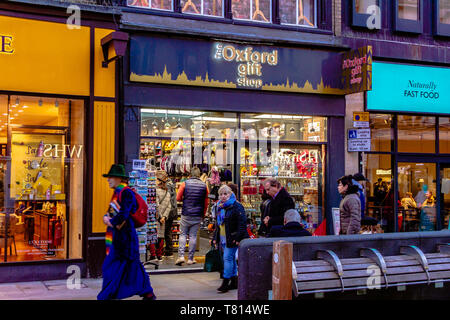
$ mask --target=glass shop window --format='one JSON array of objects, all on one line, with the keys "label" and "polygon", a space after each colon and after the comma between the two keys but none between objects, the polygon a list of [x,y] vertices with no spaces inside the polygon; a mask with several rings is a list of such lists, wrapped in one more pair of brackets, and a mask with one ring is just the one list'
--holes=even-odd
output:
[{"label": "glass shop window", "polygon": [[439,0],[439,20],[441,24],[450,24],[450,1],[448,0]]},{"label": "glass shop window", "polygon": [[232,0],[232,14],[234,19],[248,20],[264,22],[271,23],[271,0]]},{"label": "glass shop window", "polygon": [[445,153],[449,154],[450,152],[450,118],[439,118],[439,152],[441,153]]},{"label": "glass shop window", "polygon": [[280,0],[280,20],[282,24],[300,25],[310,27],[316,27],[316,0]]},{"label": "glass shop window", "polygon": [[0,252],[4,262],[23,261],[56,260],[82,257],[82,242],[84,174],[84,160],[85,156],[84,139],[84,101],[58,98],[45,98],[26,96],[0,96],[0,228]]},{"label": "glass shop window", "polygon": [[127,0],[127,5],[131,7],[136,7],[152,9],[167,10],[172,11],[173,9],[173,4],[172,0]]},{"label": "glass shop window", "polygon": [[391,143],[393,138],[392,119],[392,115],[378,114],[372,114],[371,112],[370,117],[371,141],[371,150],[374,151],[391,152]]},{"label": "glass shop window", "polygon": [[355,0],[355,9],[357,13],[362,14],[368,14],[367,9],[371,6],[380,4],[378,3],[379,1],[377,0]]},{"label": "glass shop window", "polygon": [[181,0],[182,13],[198,14],[201,15],[212,16],[223,17],[223,0]]},{"label": "glass shop window", "polygon": [[398,115],[398,152],[419,153],[435,153],[435,141],[436,137],[435,130],[435,117],[430,117],[410,115]]},{"label": "glass shop window", "polygon": [[400,19],[418,21],[419,21],[420,18],[419,13],[420,6],[419,8],[419,0],[398,0],[398,18]]}]

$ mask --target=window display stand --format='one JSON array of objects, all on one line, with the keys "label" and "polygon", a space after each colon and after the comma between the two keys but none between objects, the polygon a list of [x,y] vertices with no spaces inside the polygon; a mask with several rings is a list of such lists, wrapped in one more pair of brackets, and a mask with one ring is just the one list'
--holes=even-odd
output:
[{"label": "window display stand", "polygon": [[145,254],[143,265],[153,265],[156,271],[159,267],[158,262],[149,261],[148,258],[149,244],[157,243],[156,218],[156,181],[155,170],[138,170],[130,172],[129,186],[135,190],[143,199],[147,201],[148,207],[148,219],[146,224],[142,227],[136,229],[139,243],[139,254]]}]

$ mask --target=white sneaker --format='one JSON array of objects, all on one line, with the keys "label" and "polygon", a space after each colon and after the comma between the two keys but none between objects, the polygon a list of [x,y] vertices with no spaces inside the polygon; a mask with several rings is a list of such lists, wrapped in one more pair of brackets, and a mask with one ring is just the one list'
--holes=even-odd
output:
[{"label": "white sneaker", "polygon": [[181,266],[185,261],[184,257],[181,257],[177,259],[175,263],[176,265]]},{"label": "white sneaker", "polygon": [[197,262],[194,260],[188,260],[187,263],[189,265],[195,264]]}]

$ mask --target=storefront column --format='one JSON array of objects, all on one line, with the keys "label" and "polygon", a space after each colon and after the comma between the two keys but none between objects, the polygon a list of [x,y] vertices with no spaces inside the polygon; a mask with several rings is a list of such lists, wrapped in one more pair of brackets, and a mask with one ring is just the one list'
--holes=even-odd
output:
[{"label": "storefront column", "polygon": [[348,143],[347,134],[348,129],[353,128],[353,112],[364,112],[364,93],[356,93],[354,94],[346,95],[345,99],[346,101],[346,106],[345,129],[344,133],[345,141],[345,175],[351,175],[359,172],[359,163],[358,152],[348,152],[347,143]]},{"label": "storefront column", "polygon": [[327,222],[327,234],[334,234],[332,218],[332,208],[338,208],[340,203],[341,197],[337,190],[337,179],[344,175],[345,169],[345,165],[344,161],[345,157],[344,141],[346,136],[345,129],[345,121],[343,117],[328,117],[328,142],[329,140],[328,148],[326,182],[325,191],[328,196],[325,208],[325,215]]}]

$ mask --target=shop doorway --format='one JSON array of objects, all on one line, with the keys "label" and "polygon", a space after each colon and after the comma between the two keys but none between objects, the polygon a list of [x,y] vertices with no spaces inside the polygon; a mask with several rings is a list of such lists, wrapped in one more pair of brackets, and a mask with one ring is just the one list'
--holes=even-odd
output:
[{"label": "shop doorway", "polygon": [[442,223],[442,229],[449,229],[450,205],[450,163],[442,163],[440,166],[440,178],[441,182],[440,187],[440,215]]},{"label": "shop doorway", "polygon": [[403,232],[428,231],[433,231],[437,230],[437,201],[436,196],[437,192],[436,175],[436,163],[412,161],[413,162],[398,162],[397,166],[398,196],[398,231]]}]

